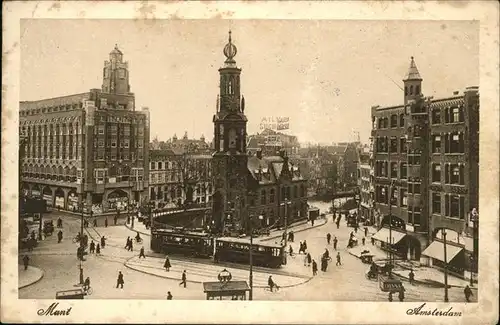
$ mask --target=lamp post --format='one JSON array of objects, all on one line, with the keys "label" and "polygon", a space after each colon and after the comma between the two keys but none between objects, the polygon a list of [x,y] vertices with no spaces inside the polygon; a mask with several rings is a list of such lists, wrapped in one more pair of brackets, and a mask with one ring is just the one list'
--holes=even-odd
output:
[{"label": "lamp post", "polygon": [[[284,206],[284,214],[285,232],[285,240],[284,244],[285,250],[286,250],[288,242],[288,222],[287,218],[288,218],[287,208],[288,204],[292,204],[291,203],[288,199],[289,198],[285,198],[283,203],[279,204],[282,206]],[[284,257],[284,261],[283,261],[286,266],[287,262],[287,255],[285,252]]]},{"label": "lamp post", "polygon": [[442,229],[442,237],[444,244],[444,283],[445,287],[444,296],[444,301],[447,302],[449,301],[448,296],[448,272],[447,257],[447,253],[446,234],[446,230],[444,229]]},{"label": "lamp post", "polygon": [[[249,273],[249,284],[250,288],[249,295],[249,300],[253,300],[253,216],[250,216],[249,225],[250,225],[249,229],[250,233],[250,239],[249,260],[250,268]],[[259,220],[263,220],[263,217],[264,216],[260,215],[258,216]]]},{"label": "lamp post", "polygon": [[478,250],[478,214],[476,209],[473,209],[471,213],[471,219],[473,226],[473,234],[472,232],[473,240],[473,253],[471,258],[470,283],[471,288],[474,284],[473,277],[474,268],[478,260],[477,258]]}]

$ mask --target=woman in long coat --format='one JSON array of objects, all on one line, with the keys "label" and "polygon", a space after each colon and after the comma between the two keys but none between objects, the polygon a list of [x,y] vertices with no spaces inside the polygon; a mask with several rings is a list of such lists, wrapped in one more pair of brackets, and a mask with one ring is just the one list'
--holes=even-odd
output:
[{"label": "woman in long coat", "polygon": [[171,264],[168,256],[167,255],[164,265],[164,267],[166,270],[168,272],[171,266]]}]

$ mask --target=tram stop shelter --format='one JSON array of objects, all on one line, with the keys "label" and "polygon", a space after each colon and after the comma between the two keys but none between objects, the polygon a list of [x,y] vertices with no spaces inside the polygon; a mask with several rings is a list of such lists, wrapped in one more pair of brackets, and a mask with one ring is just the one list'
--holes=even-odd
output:
[{"label": "tram stop shelter", "polygon": [[207,300],[224,300],[228,299],[233,300],[246,300],[246,294],[250,289],[246,281],[220,281],[216,282],[203,282],[204,291]]}]

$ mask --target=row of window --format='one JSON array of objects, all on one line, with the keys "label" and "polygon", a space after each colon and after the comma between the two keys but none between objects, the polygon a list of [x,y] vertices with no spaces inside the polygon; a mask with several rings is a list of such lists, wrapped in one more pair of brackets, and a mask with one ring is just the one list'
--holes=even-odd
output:
[{"label": "row of window", "polygon": [[377,137],[375,140],[375,144],[376,152],[385,153],[406,153],[407,151],[407,145],[406,138],[402,137],[401,138],[391,137],[390,139],[387,137]]},{"label": "row of window", "polygon": [[[444,181],[445,184],[449,184],[464,185],[465,181],[464,164],[445,164]],[[437,182],[441,183],[443,181],[442,176],[442,164],[432,164],[432,182]]]},{"label": "row of window", "polygon": [[[398,178],[398,169],[399,171],[399,178],[402,179],[406,179],[407,177],[407,163],[405,162],[391,162],[390,175],[391,178]],[[386,161],[376,161],[375,164],[375,176],[378,177],[387,177],[388,175],[388,162]]]},{"label": "row of window", "polygon": [[58,159],[56,158],[63,159],[78,159],[78,142],[76,145],[72,145],[66,144],[67,145],[62,145],[40,146],[31,146],[26,150],[25,154],[27,158]]},{"label": "row of window", "polygon": [[[176,161],[151,161],[150,164],[150,170],[165,170],[176,169],[179,167]],[[211,170],[211,161],[207,159],[205,160],[188,159],[185,164],[181,164],[186,167],[204,170],[202,169]]]},{"label": "row of window", "polygon": [[[130,125],[124,124],[125,125],[117,124],[107,124],[100,123],[95,129],[94,134],[104,135],[106,133],[113,135],[121,134],[126,135],[130,135],[131,133],[137,136],[143,136],[144,134],[144,129],[143,127],[133,128],[132,133],[131,131]],[[105,132],[106,128],[106,125],[108,126],[108,130],[109,131]]]},{"label": "row of window", "polygon": [[[455,218],[464,219],[466,214],[465,207],[465,197],[463,196],[451,194],[437,192],[433,192],[431,198],[432,196],[432,213],[436,214],[440,214],[448,217]],[[444,210],[443,208],[443,204],[444,202]]]},{"label": "row of window", "polygon": [[460,107],[449,107],[445,108],[444,113],[444,118],[443,120],[441,116],[441,110],[440,108],[436,108],[432,110],[432,114],[431,121],[432,124],[440,124],[444,121],[444,123],[455,123],[464,122],[464,109],[461,105]]},{"label": "row of window", "polygon": [[95,150],[94,153],[94,160],[109,160],[113,161],[120,160],[126,161],[130,160],[135,161],[137,156],[137,160],[143,160],[144,158],[142,150],[136,150],[136,153],[122,152],[116,153],[118,152],[112,151],[111,153],[103,150]]},{"label": "row of window", "polygon": [[50,124],[31,126],[24,126],[20,128],[20,134],[26,134],[30,138],[34,138],[44,136],[56,137],[59,135],[65,135],[80,134],[81,132],[78,126],[78,122],[73,125],[72,123],[64,124]]},{"label": "row of window", "polygon": [[392,187],[391,193],[389,194],[389,186],[375,186],[375,200],[377,203],[388,204],[390,203],[393,206],[407,207],[407,189],[405,188]]},{"label": "row of window", "polygon": [[[94,139],[94,148],[103,148],[105,147],[105,143],[104,139]],[[112,139],[108,139],[106,147],[117,148],[118,145],[116,137]],[[119,145],[120,148],[128,148],[130,147],[130,143],[129,139],[121,139]],[[135,143],[135,148],[142,148],[144,147],[143,142],[144,141],[138,140]]]},{"label": "row of window", "polygon": [[444,149],[444,153],[465,153],[464,133],[459,132],[457,133],[450,133],[444,135],[444,147],[443,149],[442,140],[443,140],[441,135],[432,135],[432,153],[442,153]]},{"label": "row of window", "polygon": [[[105,180],[108,183],[110,178],[108,174],[108,169],[98,168],[94,170],[94,177],[96,181],[96,184],[104,184]],[[144,169],[142,168],[132,168],[131,170],[130,181],[142,181],[144,177]],[[130,179],[126,176],[120,176],[127,178],[126,180]]]},{"label": "row of window", "polygon": [[45,107],[36,109],[22,110],[20,112],[20,116],[37,115],[35,114],[46,113],[57,112],[74,110],[83,108],[83,105],[80,101],[80,103],[65,105],[57,106]]},{"label": "row of window", "polygon": [[[389,127],[392,128],[404,127],[404,114],[392,114],[389,121],[389,118],[385,117],[378,118],[378,121],[374,116],[373,119],[373,129],[384,129]],[[390,125],[389,123],[390,120]]]}]

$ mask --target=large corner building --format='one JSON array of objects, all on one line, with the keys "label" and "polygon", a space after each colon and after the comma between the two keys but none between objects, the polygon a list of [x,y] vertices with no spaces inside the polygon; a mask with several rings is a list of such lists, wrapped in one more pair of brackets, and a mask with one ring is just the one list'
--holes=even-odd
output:
[{"label": "large corner building", "polygon": [[88,92],[41,100],[20,102],[20,133],[25,134],[27,138],[24,157],[21,163],[22,188],[25,194],[35,197],[41,197],[47,201],[47,205],[74,211],[84,210],[96,213],[125,208],[131,200],[138,203],[147,196],[149,159],[148,149],[150,121],[148,109],[136,110],[134,95],[130,90],[128,62],[123,61],[123,53],[116,47],[109,53],[109,60],[105,61],[103,71],[103,81],[101,89],[92,89]]},{"label": "large corner building", "polygon": [[375,236],[383,244],[388,240],[390,215],[392,215],[392,245],[401,257],[418,260],[423,256],[425,261],[438,266],[443,265],[444,244],[441,230],[447,229],[447,260],[450,271],[460,274],[471,268],[470,264],[477,252],[477,239],[472,238],[474,224],[470,218],[472,209],[478,207],[479,139],[479,91],[477,87],[468,87],[463,93],[455,92],[449,97],[437,99],[423,96],[422,78],[412,56],[408,73],[404,80],[403,105],[388,107],[372,106],[372,127],[374,182],[375,197],[374,207],[378,222],[382,228]]}]

